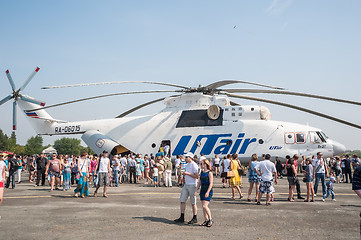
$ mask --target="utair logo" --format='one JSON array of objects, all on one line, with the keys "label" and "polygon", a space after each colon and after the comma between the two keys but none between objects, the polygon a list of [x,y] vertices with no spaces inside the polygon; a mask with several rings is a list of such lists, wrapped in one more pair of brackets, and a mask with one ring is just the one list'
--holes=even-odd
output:
[{"label": "utair logo", "polygon": [[[213,154],[223,155],[236,153],[240,154],[244,154],[251,143],[252,144],[258,140],[255,138],[244,138],[245,133],[240,133],[235,141],[232,138],[232,134],[221,134],[203,135],[199,135],[194,141],[191,145],[189,145],[192,135],[182,136],[174,150],[172,154],[173,156],[180,155],[184,155],[187,151],[184,150],[188,149],[187,146],[192,146],[189,151],[193,153],[196,151],[197,147],[202,147],[200,154],[208,155]],[[205,140],[203,147],[199,144],[204,138]],[[219,145],[215,146],[220,138]]]}]

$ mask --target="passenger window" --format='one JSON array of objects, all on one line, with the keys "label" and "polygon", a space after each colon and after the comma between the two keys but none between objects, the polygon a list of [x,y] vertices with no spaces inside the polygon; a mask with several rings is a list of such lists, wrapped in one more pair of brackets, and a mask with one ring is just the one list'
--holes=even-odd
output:
[{"label": "passenger window", "polygon": [[287,144],[291,144],[295,143],[295,134],[292,132],[287,132],[284,137],[286,145]]},{"label": "passenger window", "polygon": [[303,133],[296,133],[296,143],[305,143],[306,142],[305,139],[305,134]]}]

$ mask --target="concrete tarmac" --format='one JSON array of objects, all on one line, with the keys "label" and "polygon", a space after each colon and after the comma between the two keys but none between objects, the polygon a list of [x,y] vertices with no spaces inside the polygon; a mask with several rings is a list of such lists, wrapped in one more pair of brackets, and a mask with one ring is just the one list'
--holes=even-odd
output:
[{"label": "concrete tarmac", "polygon": [[[245,197],[241,199],[231,200],[231,188],[222,188],[220,177],[215,179],[214,196],[210,204],[214,224],[211,228],[203,227],[197,225],[175,224],[173,220],[180,216],[179,199],[181,188],[175,186],[171,188],[162,187],[158,188],[144,184],[122,184],[118,187],[110,187],[108,191],[109,198],[103,198],[100,190],[97,197],[93,197],[94,188],[89,189],[91,196],[83,199],[73,197],[73,189],[66,192],[60,191],[49,192],[50,187],[35,187],[27,181],[17,184],[15,189],[5,189],[3,203],[0,209],[0,239],[154,239],[283,239],[360,239],[360,221],[361,199],[357,197],[351,189],[351,184],[335,184],[336,202],[332,201],[330,196],[325,203],[321,201],[322,188],[319,188],[319,193],[314,203],[307,203],[296,199],[296,202],[288,202],[288,181],[284,178],[279,180],[279,184],[275,186],[275,200],[271,206],[266,206],[264,197],[261,205],[247,201],[247,193],[249,185],[246,177],[242,177],[243,183],[242,191]],[[202,223],[204,219],[200,200],[197,201],[198,211],[198,223]],[[188,222],[192,216],[191,206],[188,199],[185,217]],[[305,197],[306,186],[301,182],[302,193]],[[251,198],[254,199],[254,191]]]}]

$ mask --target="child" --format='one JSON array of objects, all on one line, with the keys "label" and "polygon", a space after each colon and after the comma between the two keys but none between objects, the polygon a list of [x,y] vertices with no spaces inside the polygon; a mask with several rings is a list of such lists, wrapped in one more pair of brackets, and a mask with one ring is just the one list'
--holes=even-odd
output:
[{"label": "child", "polygon": [[332,196],[332,200],[335,201],[336,201],[335,196],[333,189],[333,184],[335,181],[335,179],[332,175],[330,178],[330,181],[326,183],[327,188],[327,192],[325,196],[324,195],[322,201],[326,201],[324,200],[331,194]]},{"label": "child", "polygon": [[157,165],[154,165],[153,168],[153,181],[155,189],[157,186],[158,188],[158,169]]}]

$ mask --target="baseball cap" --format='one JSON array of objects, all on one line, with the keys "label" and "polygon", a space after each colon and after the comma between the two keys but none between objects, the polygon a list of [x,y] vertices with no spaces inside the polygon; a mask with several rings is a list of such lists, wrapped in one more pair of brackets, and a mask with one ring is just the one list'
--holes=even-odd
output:
[{"label": "baseball cap", "polygon": [[194,154],[191,152],[189,152],[185,154],[184,157],[189,157],[193,159],[194,158]]},{"label": "baseball cap", "polygon": [[331,176],[330,179],[331,181],[335,181],[335,177]]},{"label": "baseball cap", "polygon": [[206,157],[202,156],[200,158],[201,162],[202,160],[206,160]]}]

